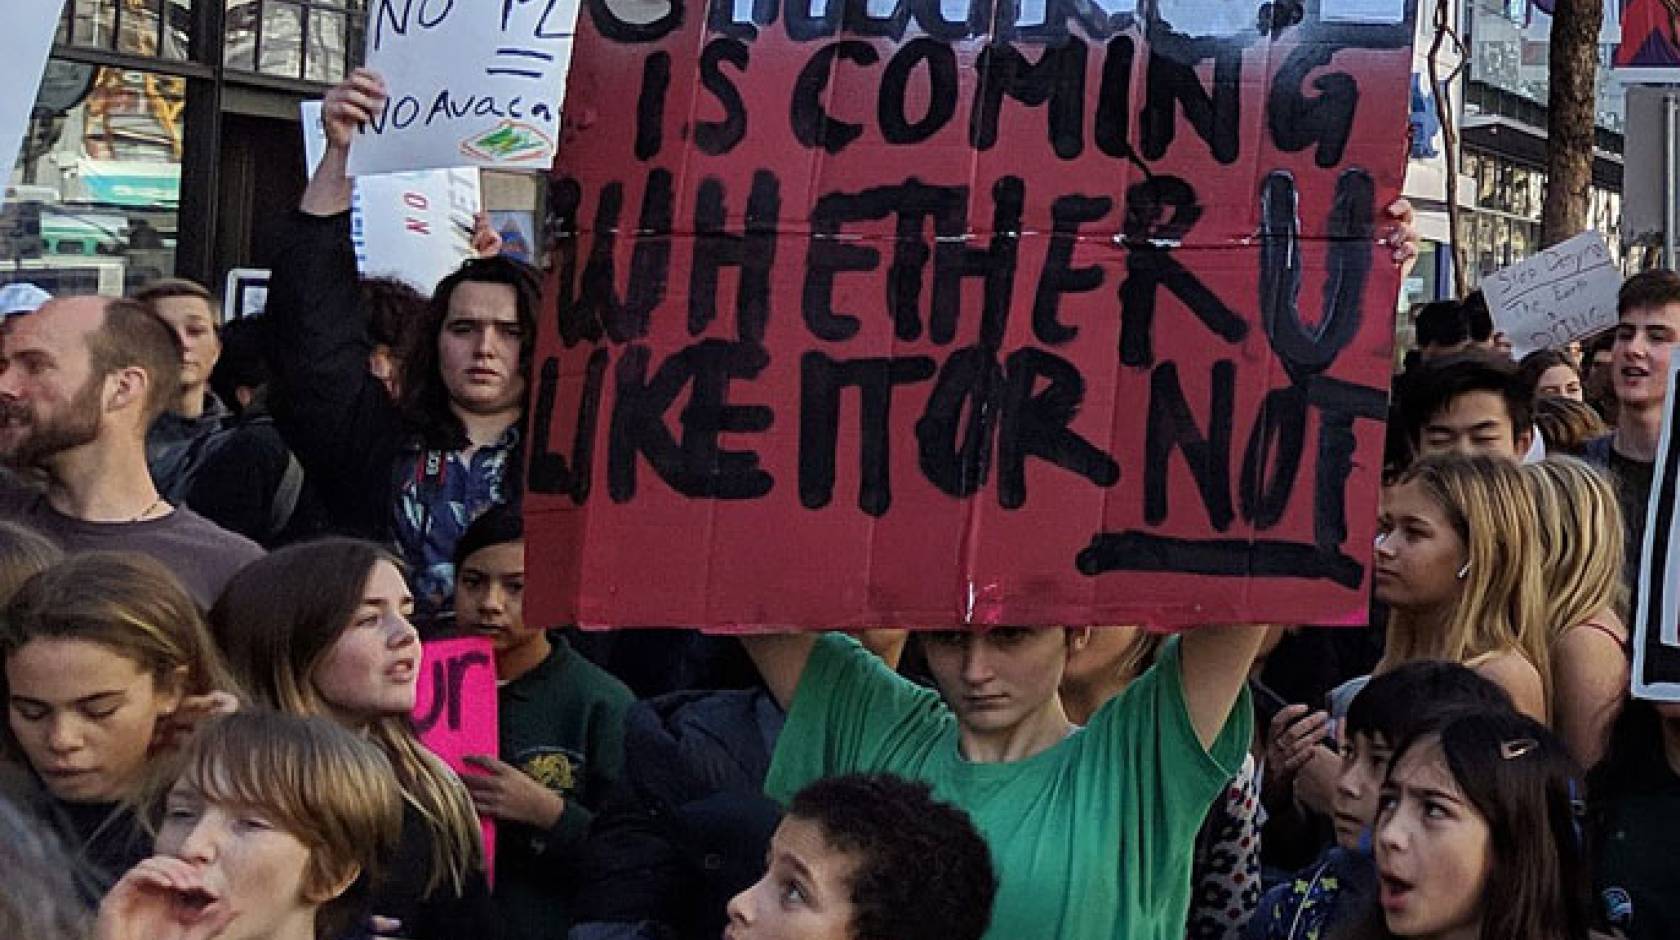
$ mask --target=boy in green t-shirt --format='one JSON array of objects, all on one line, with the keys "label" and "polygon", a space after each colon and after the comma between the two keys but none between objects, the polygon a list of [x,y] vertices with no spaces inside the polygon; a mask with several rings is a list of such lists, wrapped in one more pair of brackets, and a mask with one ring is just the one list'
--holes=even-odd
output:
[{"label": "boy in green t-shirt", "polygon": [[1205,812],[1246,753],[1253,728],[1244,682],[1265,630],[1260,627],[1203,627],[1167,643],[1156,666],[1096,713],[1084,728],[1069,722],[1057,692],[1071,647],[1086,642],[1087,630],[1001,628],[925,635],[926,656],[938,693],[903,679],[848,637],[833,635],[755,636],[744,640],[774,697],[789,711],[766,784],[767,794],[784,801],[813,780],[847,773],[890,773],[928,783],[937,797],[967,811],[990,846],[1000,881],[989,940],[1041,937],[1063,940],[1182,940],[1185,926],[1194,838]]}]

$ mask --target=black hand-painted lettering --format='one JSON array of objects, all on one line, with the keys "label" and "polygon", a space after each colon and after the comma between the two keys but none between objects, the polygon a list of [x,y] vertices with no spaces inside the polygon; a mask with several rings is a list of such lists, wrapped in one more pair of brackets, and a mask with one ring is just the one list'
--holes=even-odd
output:
[{"label": "black hand-painted lettering", "polygon": [[838,237],[846,222],[883,219],[896,210],[900,187],[886,186],[873,188],[856,194],[832,193],[819,197],[810,214],[811,231],[806,258],[806,274],[802,291],[801,311],[808,329],[818,339],[833,342],[849,339],[858,333],[859,323],[857,317],[834,311],[835,280],[839,273],[872,271],[880,265],[880,252],[873,247],[849,244]]},{"label": "black hand-painted lettering", "polygon": [[1183,454],[1215,531],[1225,531],[1233,520],[1229,468],[1235,396],[1235,364],[1229,360],[1217,360],[1212,369],[1208,429],[1205,437],[1198,428],[1179,381],[1176,363],[1158,364],[1152,372],[1144,461],[1145,475],[1145,519],[1151,526],[1165,522],[1170,510],[1168,495],[1170,458],[1175,447]]},{"label": "black hand-painted lettering", "polygon": [[1362,386],[1323,376],[1314,376],[1308,383],[1309,402],[1321,411],[1318,447],[1314,484],[1314,527],[1316,545],[1326,548],[1343,544],[1347,536],[1346,505],[1346,484],[1352,473],[1352,459],[1357,442],[1351,428],[1355,419],[1382,422],[1387,418],[1387,393],[1384,389]]},{"label": "black hand-painted lettering", "polygon": [[[921,296],[927,263],[933,254],[924,231],[926,220],[933,220],[935,243],[944,246],[960,240],[967,229],[968,189],[960,186],[946,187],[925,185],[913,177],[896,189],[894,204],[898,216],[892,262],[887,275],[887,306],[894,322],[895,336],[902,341],[915,341],[922,337]],[[936,272],[932,318],[937,318],[940,310],[949,309],[954,323],[956,309],[960,302],[960,283],[940,276]]]},{"label": "black hand-painted lettering", "polygon": [[[1198,40],[1151,45],[1147,65],[1146,100],[1139,118],[1142,156],[1150,160],[1160,160],[1174,141],[1180,107],[1185,122],[1206,142],[1213,157],[1222,164],[1233,164],[1239,156],[1239,142],[1243,49],[1228,41]],[[1204,89],[1195,67],[1209,56],[1214,59],[1212,90]]]},{"label": "black hand-painted lettering", "polygon": [[977,37],[985,34],[993,21],[993,0],[969,0],[966,17],[961,20],[946,19],[942,0],[910,0],[912,15],[919,29],[929,37],[937,40],[954,41]]},{"label": "black hand-painted lettering", "polygon": [[1175,176],[1156,176],[1128,188],[1124,232],[1128,248],[1127,275],[1118,288],[1123,313],[1119,344],[1121,361],[1128,366],[1148,366],[1154,363],[1153,330],[1157,291],[1162,287],[1169,289],[1212,333],[1235,345],[1247,336],[1249,325],[1171,255],[1169,245],[1179,244],[1203,213],[1193,188],[1185,181]]},{"label": "black hand-painted lettering", "polygon": [[715,320],[720,269],[727,267],[740,268],[736,304],[737,338],[746,343],[762,343],[770,313],[770,281],[777,250],[777,224],[781,206],[779,182],[769,170],[755,171],[744,220],[744,232],[738,235],[725,231],[726,213],[724,183],[713,177],[702,181],[696,202],[694,252],[689,291],[688,328],[691,335],[701,334]]},{"label": "black hand-painted lettering", "polygon": [[[1021,508],[1027,501],[1026,458],[1037,457],[1105,488],[1119,481],[1120,465],[1107,453],[1068,428],[1083,404],[1086,382],[1072,363],[1049,352],[1025,347],[1009,355],[1005,368],[1006,379],[998,438],[998,497],[1000,506],[1007,509]],[[1048,380],[1044,388],[1037,387],[1040,378]]]},{"label": "black hand-painted lettering", "polygon": [[758,28],[774,24],[779,17],[779,0],[753,0],[749,23],[734,20],[735,7],[734,0],[709,0],[708,27],[709,34],[750,42],[758,39]]},{"label": "black hand-painted lettering", "polygon": [[1029,62],[1015,47],[999,42],[989,43],[976,59],[976,88],[969,131],[971,147],[983,151],[989,150],[997,144],[1002,101],[1005,96],[1032,108],[1048,104],[1048,138],[1056,155],[1065,161],[1075,158],[1083,151],[1083,133],[1087,47],[1083,39],[1072,37],[1062,46],[1045,48],[1037,62]]},{"label": "black hand-painted lettering", "polygon": [[948,495],[961,498],[973,495],[986,483],[1003,377],[993,349],[978,345],[961,348],[947,358],[916,427],[920,468],[929,482]]},{"label": "black hand-painted lettering", "polygon": [[979,334],[981,344],[995,351],[1001,348],[1006,330],[1016,270],[1025,193],[1024,182],[1017,176],[1004,176],[995,181],[992,188],[994,207],[990,239],[987,248],[969,248],[964,241],[952,238],[940,240],[934,254],[934,293],[929,325],[929,336],[938,345],[950,344],[957,337],[961,305],[961,283],[962,279],[979,278],[983,283],[983,298]]},{"label": "black hand-painted lettering", "polygon": [[1327,551],[1311,544],[1270,540],[1229,539],[1194,540],[1177,538],[1136,531],[1098,534],[1077,557],[1076,564],[1081,573],[1091,576],[1114,571],[1155,572],[1232,577],[1326,580],[1351,590],[1359,587],[1363,579],[1364,567],[1356,560],[1338,551]]},{"label": "black hand-painted lettering", "polygon": [[1340,174],[1327,228],[1329,240],[1323,309],[1315,327],[1305,326],[1299,308],[1303,261],[1299,240],[1298,195],[1293,178],[1287,172],[1275,171],[1263,183],[1261,194],[1261,249],[1259,276],[1261,323],[1270,343],[1293,380],[1298,382],[1326,370],[1359,332],[1363,291],[1370,268],[1375,188],[1367,172],[1355,169]]},{"label": "black hand-painted lettering", "polygon": [[529,492],[569,496],[578,506],[586,502],[591,488],[594,447],[605,373],[609,357],[609,348],[599,347],[592,351],[587,362],[570,457],[550,447],[560,382],[558,359],[550,357],[542,365],[533,408],[532,444],[526,483]]},{"label": "black hand-painted lettering", "polygon": [[[807,148],[821,147],[829,154],[837,154],[863,133],[863,125],[836,120],[829,115],[823,105],[823,97],[832,76],[835,60],[841,58],[858,65],[869,66],[878,62],[878,54],[873,46],[859,40],[847,40],[831,44],[818,51],[800,72],[795,82],[790,105],[790,124],[796,139]],[[829,5],[837,11],[841,4],[834,2]],[[791,28],[793,12],[789,10],[789,23]]]},{"label": "black hand-painted lettering", "polygon": [[842,389],[854,386],[859,389],[858,438],[860,469],[858,508],[874,517],[884,516],[891,504],[890,465],[890,415],[894,387],[925,381],[937,372],[933,357],[877,358],[840,361],[813,350],[801,357],[801,385],[799,459],[799,488],[801,505],[810,510],[827,506],[832,498],[838,447]]},{"label": "black hand-painted lettering", "polygon": [[[672,215],[674,195],[671,171],[655,168],[648,173],[626,295],[621,302],[616,295],[614,250],[622,202],[622,183],[610,183],[601,191],[590,258],[583,271],[580,291],[572,311],[565,310],[567,291],[561,292],[561,323],[594,320],[614,342],[626,342],[646,336],[652,311],[664,300],[670,267]],[[584,327],[576,331],[580,336],[592,333],[597,328]],[[562,271],[562,287],[570,281],[566,271]]]},{"label": "black hand-painted lettering", "polygon": [[[637,489],[636,456],[643,455],[661,479],[679,494],[692,498],[732,500],[756,499],[769,493],[774,483],[769,473],[760,467],[757,452],[723,450],[719,445],[719,434],[761,433],[771,427],[773,416],[769,407],[728,404],[729,384],[736,379],[755,379],[769,363],[769,355],[758,345],[705,339],[665,359],[650,380],[646,375],[652,353],[639,343],[623,349],[616,373],[616,392],[608,448],[608,492],[614,502],[622,503],[634,498]],[[685,387],[691,392],[679,419],[682,429],[681,443],[672,435],[664,417]]]},{"label": "black hand-painted lettering", "polygon": [[[904,145],[920,143],[934,136],[949,123],[956,111],[959,82],[956,56],[950,44],[922,36],[905,44],[889,61],[884,71],[878,98],[877,119],[884,138],[889,144]],[[912,122],[906,112],[908,88],[911,77],[917,67],[925,63],[928,83],[927,112],[918,120]]]},{"label": "black hand-painted lettering", "polygon": [[911,16],[909,0],[895,0],[891,11],[883,16],[870,15],[868,0],[828,0],[832,4],[843,4],[843,29],[846,34],[875,38],[887,38],[896,42],[902,39]]},{"label": "black hand-painted lettering", "polygon": [[[577,220],[582,198],[581,184],[573,177],[565,176],[553,181],[549,186],[545,239],[554,246],[558,284],[554,294],[557,331],[565,347],[570,348],[585,340],[598,341],[604,333],[598,317],[581,305],[575,289],[579,270],[578,258],[580,241]],[[596,231],[603,231],[602,224],[616,227],[621,198],[622,184],[613,183],[603,189],[603,197],[597,208]],[[605,194],[615,186],[619,187],[617,196],[609,203]]]},{"label": "black hand-painted lettering", "polygon": [[1038,340],[1047,345],[1064,345],[1076,337],[1078,328],[1060,323],[1058,319],[1060,301],[1063,294],[1094,291],[1102,285],[1103,273],[1100,266],[1088,265],[1075,268],[1071,264],[1074,251],[1079,242],[1080,224],[1101,220],[1113,207],[1113,199],[1072,194],[1058,197],[1052,205],[1053,228],[1048,243],[1045,260],[1035,295],[1033,310],[1033,330]]},{"label": "black hand-painted lettering", "polygon": [[1261,530],[1272,528],[1280,522],[1289,507],[1304,448],[1308,402],[1307,393],[1297,385],[1270,391],[1264,399],[1245,450],[1238,491],[1242,517]]},{"label": "black hand-painted lettering", "polygon": [[671,58],[669,52],[659,50],[649,54],[644,61],[641,91],[638,99],[635,153],[638,160],[645,161],[657,155],[661,148],[666,99],[669,91]]},{"label": "black hand-painted lettering", "polygon": [[1110,40],[1106,47],[1093,131],[1093,142],[1103,154],[1117,158],[1133,160],[1139,159],[1129,141],[1132,73],[1136,45],[1130,36],[1117,36]]},{"label": "black hand-painted lettering", "polygon": [[716,97],[724,112],[724,119],[720,121],[700,121],[696,123],[694,133],[695,146],[702,152],[712,156],[724,155],[734,149],[746,135],[748,127],[748,112],[735,82],[721,69],[721,63],[727,61],[744,73],[749,65],[750,53],[747,44],[734,38],[718,38],[708,43],[702,53],[700,61],[701,84]]},{"label": "black hand-painted lettering", "polygon": [[1301,43],[1292,50],[1273,77],[1267,104],[1267,122],[1275,146],[1283,152],[1294,153],[1316,144],[1315,164],[1324,169],[1339,165],[1353,129],[1359,94],[1358,81],[1344,71],[1320,75],[1311,82],[1318,94],[1310,99],[1306,97],[1303,87],[1309,74],[1329,63],[1336,50],[1335,46],[1319,43]]},{"label": "black hand-painted lettering", "polygon": [[[783,0],[788,37],[795,42],[803,42],[835,36],[838,32],[844,12],[842,0]],[[821,2],[825,11],[819,16],[813,15],[811,11],[813,4]]]}]

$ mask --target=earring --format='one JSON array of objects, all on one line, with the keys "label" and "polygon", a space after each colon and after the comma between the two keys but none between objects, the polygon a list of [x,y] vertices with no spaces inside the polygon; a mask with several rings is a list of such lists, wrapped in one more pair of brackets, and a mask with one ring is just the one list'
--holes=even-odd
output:
[{"label": "earring", "polygon": [[1466,578],[1470,568],[1470,564],[1467,560],[1462,567],[1457,571],[1457,580],[1463,580]]}]

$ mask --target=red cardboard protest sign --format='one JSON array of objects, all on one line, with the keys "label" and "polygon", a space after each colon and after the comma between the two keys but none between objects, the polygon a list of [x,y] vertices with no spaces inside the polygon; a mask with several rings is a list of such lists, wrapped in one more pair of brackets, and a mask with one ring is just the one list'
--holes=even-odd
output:
[{"label": "red cardboard protest sign", "polygon": [[548,223],[558,246],[534,362],[526,505],[534,570],[530,602],[539,621],[745,629],[883,625],[1363,622],[1379,478],[1398,272],[1377,240],[1404,173],[1413,4],[1378,0],[1170,3],[1114,11],[1085,0],[1046,0],[1035,10],[985,0],[743,0],[589,0],[580,16]]},{"label": "red cardboard protest sign", "polygon": [[[463,759],[471,755],[496,755],[499,751],[498,702],[494,655],[490,641],[483,637],[464,637],[429,641],[423,644],[421,674],[413,717],[416,733],[423,744],[447,763],[458,774],[480,773]],[[492,878],[495,853],[495,822],[488,817],[480,816],[488,873]]]}]

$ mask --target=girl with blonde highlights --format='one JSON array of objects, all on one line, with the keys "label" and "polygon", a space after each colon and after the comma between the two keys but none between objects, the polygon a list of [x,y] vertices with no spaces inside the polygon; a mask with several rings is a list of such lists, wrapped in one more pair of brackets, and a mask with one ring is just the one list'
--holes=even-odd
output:
[{"label": "girl with blonde highlights", "polygon": [[1591,768],[1603,755],[1614,720],[1626,695],[1630,672],[1628,631],[1618,613],[1624,603],[1624,525],[1617,496],[1609,481],[1587,464],[1569,457],[1555,457],[1521,468],[1536,504],[1547,635],[1553,658],[1553,714],[1559,735],[1579,765]]},{"label": "girl with blonde highlights", "polygon": [[415,605],[396,559],[370,542],[334,538],[284,547],[249,566],[233,578],[210,612],[211,626],[232,667],[256,702],[289,714],[325,716],[367,736],[387,757],[404,798],[403,836],[399,851],[373,901],[373,913],[404,922],[404,936],[419,940],[476,935],[492,917],[478,824],[468,793],[454,772],[418,742],[410,721],[420,676],[421,646],[409,618]]},{"label": "girl with blonde highlights", "polygon": [[144,853],[145,844],[127,804],[142,790],[157,758],[203,716],[236,708],[235,687],[212,642],[195,602],[170,572],[154,559],[135,554],[94,552],[71,557],[31,577],[18,588],[0,616],[0,693],[7,703],[8,719],[0,739],[0,748],[26,765],[40,792],[26,802],[82,856],[95,880],[107,885]]},{"label": "girl with blonde highlights", "polygon": [[259,940],[304,940],[343,936],[353,927],[380,857],[393,849],[401,830],[402,800],[388,762],[377,747],[326,719],[254,711],[213,721],[190,743],[163,797],[154,802],[155,855],[132,868],[100,905],[98,940],[154,940],[163,936],[224,935]]},{"label": "girl with blonde highlights", "polygon": [[1442,455],[1420,459],[1384,492],[1373,574],[1375,597],[1391,607],[1384,654],[1375,671],[1379,674],[1405,662],[1430,659],[1462,663],[1503,687],[1519,710],[1545,722],[1549,709],[1550,663],[1540,572],[1535,504],[1516,464],[1485,456]]}]

